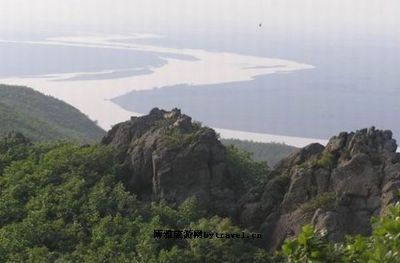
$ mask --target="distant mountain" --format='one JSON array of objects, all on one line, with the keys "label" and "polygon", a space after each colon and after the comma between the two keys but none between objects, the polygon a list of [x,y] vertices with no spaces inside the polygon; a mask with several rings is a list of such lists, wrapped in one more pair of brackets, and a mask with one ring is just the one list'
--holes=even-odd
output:
[{"label": "distant mountain", "polygon": [[256,161],[266,161],[271,168],[273,166],[279,161],[290,154],[298,150],[298,148],[284,144],[280,143],[262,143],[250,141],[234,139],[221,139],[222,143],[227,146],[232,145],[244,151],[248,152],[252,154],[252,159]]},{"label": "distant mountain", "polygon": [[29,88],[18,86],[0,85],[0,134],[14,131],[21,132],[34,141],[66,139],[82,142],[92,142],[97,141],[104,135],[104,131],[86,116],[75,108],[59,100],[49,96],[44,95]]}]

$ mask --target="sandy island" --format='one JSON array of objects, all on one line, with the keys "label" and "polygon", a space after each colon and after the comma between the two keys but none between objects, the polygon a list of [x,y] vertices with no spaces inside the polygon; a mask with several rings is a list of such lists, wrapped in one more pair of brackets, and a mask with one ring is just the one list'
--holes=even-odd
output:
[{"label": "sandy island", "polygon": [[[168,62],[163,66],[155,68],[150,67],[146,70],[151,70],[152,74],[139,75],[114,79],[82,80],[68,81],[68,79],[87,74],[93,75],[105,73],[104,71],[95,73],[91,72],[79,72],[68,74],[63,74],[0,79],[0,83],[28,86],[38,91],[62,100],[72,105],[88,116],[106,130],[115,124],[141,114],[125,110],[109,100],[135,90],[152,89],[156,87],[169,86],[180,84],[190,84],[195,85],[214,84],[250,80],[259,75],[279,73],[288,73],[299,70],[312,69],[312,65],[286,60],[252,56],[230,53],[212,52],[195,49],[178,49],[139,44],[125,41],[141,38],[158,37],[153,35],[145,35],[135,34],[127,36],[121,36],[117,35],[109,36],[94,35],[51,38],[41,41],[20,41],[0,40],[0,42],[50,45],[75,46],[158,52],[163,53],[189,55],[197,60],[184,60],[168,58],[163,58]],[[262,142],[281,142],[294,146],[301,147],[313,142],[327,143],[323,140],[293,137],[220,129],[216,128],[223,138],[234,138],[252,140]]]}]

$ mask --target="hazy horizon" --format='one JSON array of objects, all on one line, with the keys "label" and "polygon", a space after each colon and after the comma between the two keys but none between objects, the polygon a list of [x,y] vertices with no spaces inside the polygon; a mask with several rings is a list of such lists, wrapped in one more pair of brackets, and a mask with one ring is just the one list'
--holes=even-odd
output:
[{"label": "hazy horizon", "polygon": [[56,1],[46,0],[25,1],[21,0],[1,0],[0,5],[0,30],[12,32],[26,32],[30,33],[51,32],[59,30],[71,30],[111,32],[145,32],[166,33],[180,29],[180,34],[187,34],[193,31],[197,31],[217,29],[237,31],[241,32],[250,30],[261,22],[265,31],[272,30],[283,30],[290,35],[295,32],[311,35],[365,34],[395,37],[397,41],[400,34],[400,19],[398,15],[400,11],[400,2],[395,0],[339,0],[335,1],[325,0],[255,0],[250,2],[243,0],[234,1],[228,0],[221,0],[217,1],[209,0],[198,1],[194,0],[171,0],[167,1],[157,0],[147,0],[143,1],[131,0],[60,0]]}]

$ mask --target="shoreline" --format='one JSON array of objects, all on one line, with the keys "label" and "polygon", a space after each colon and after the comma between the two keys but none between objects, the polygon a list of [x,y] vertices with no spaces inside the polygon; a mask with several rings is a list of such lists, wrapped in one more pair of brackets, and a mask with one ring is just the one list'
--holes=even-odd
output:
[{"label": "shoreline", "polygon": [[[232,53],[209,52],[205,50],[189,49],[178,49],[123,42],[118,42],[147,36],[127,36],[113,35],[109,36],[88,35],[84,36],[50,38],[43,41],[24,41],[0,40],[0,43],[20,43],[40,45],[86,47],[130,50],[160,53],[159,58],[165,60],[166,64],[160,67],[149,67],[144,69],[151,70],[151,74],[136,75],[119,78],[92,80],[81,80],[67,81],[86,74],[97,75],[105,74],[105,71],[93,72],[81,72],[35,76],[7,78],[0,79],[1,84],[28,86],[40,92],[57,98],[77,108],[104,129],[108,130],[115,124],[127,120],[132,116],[142,115],[135,112],[128,111],[113,103],[111,99],[135,90],[143,90],[172,85],[185,84],[200,85],[225,83],[252,80],[255,76],[273,74],[284,72],[289,73],[294,71],[314,68],[314,66],[289,60],[249,56]],[[314,139],[301,138],[257,133],[251,133],[215,128],[224,136],[236,136],[262,142],[268,142],[272,139],[294,146],[299,146]],[[179,55],[192,56],[196,60],[186,60],[162,56],[162,54]]]},{"label": "shoreline", "polygon": [[297,147],[299,148],[304,147],[312,143],[319,143],[325,146],[328,142],[328,140],[308,138],[289,136],[277,135],[264,133],[260,133],[241,131],[225,129],[217,128],[213,128],[220,134],[221,138],[228,139],[235,139],[244,140],[263,143],[282,143],[291,146]]}]

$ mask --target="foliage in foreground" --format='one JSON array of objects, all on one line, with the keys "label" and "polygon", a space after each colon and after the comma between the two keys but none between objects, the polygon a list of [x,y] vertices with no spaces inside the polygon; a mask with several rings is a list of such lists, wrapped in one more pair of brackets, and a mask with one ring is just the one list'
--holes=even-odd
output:
[{"label": "foliage in foreground", "polygon": [[242,232],[228,220],[206,214],[197,207],[195,200],[188,200],[178,207],[172,207],[163,203],[145,204],[137,200],[134,195],[126,191],[120,180],[124,171],[117,165],[112,152],[109,148],[101,146],[82,147],[71,144],[41,144],[31,145],[18,142],[13,143],[9,141],[1,146],[0,165],[2,169],[0,179],[0,262],[224,262],[266,262],[260,255],[266,254],[246,239],[196,239],[180,240],[154,239],[154,230],[182,229],[216,230],[224,232]]},{"label": "foliage in foreground", "polygon": [[339,262],[347,263],[351,262],[358,263],[393,263],[400,262],[400,203],[388,207],[388,211],[386,215],[379,219],[374,219],[372,235],[368,237],[360,236],[348,237],[345,242],[338,244],[333,244],[326,241],[327,233],[317,233],[310,225],[304,226],[299,236],[293,240],[286,240],[280,253],[281,260],[289,262],[302,262],[341,263]]},{"label": "foliage in foreground", "polygon": [[[370,237],[350,237],[340,245],[327,242],[326,236],[316,232],[309,226],[305,226],[302,233],[295,239],[286,240],[281,250],[271,256],[263,249],[259,248],[248,239],[198,239],[176,240],[154,239],[154,230],[181,229],[198,229],[208,231],[231,232],[243,231],[232,224],[230,220],[210,215],[198,208],[195,200],[189,200],[177,207],[161,203],[146,204],[137,200],[134,195],[126,191],[120,180],[123,176],[123,171],[114,159],[114,154],[109,148],[101,146],[82,147],[69,143],[51,144],[28,144],[23,141],[7,141],[0,144],[0,262],[159,262],[163,263],[172,262],[340,262],[400,262],[400,203],[390,208],[387,215],[381,219],[375,221],[373,233]],[[245,161],[243,168],[250,164]]]}]

